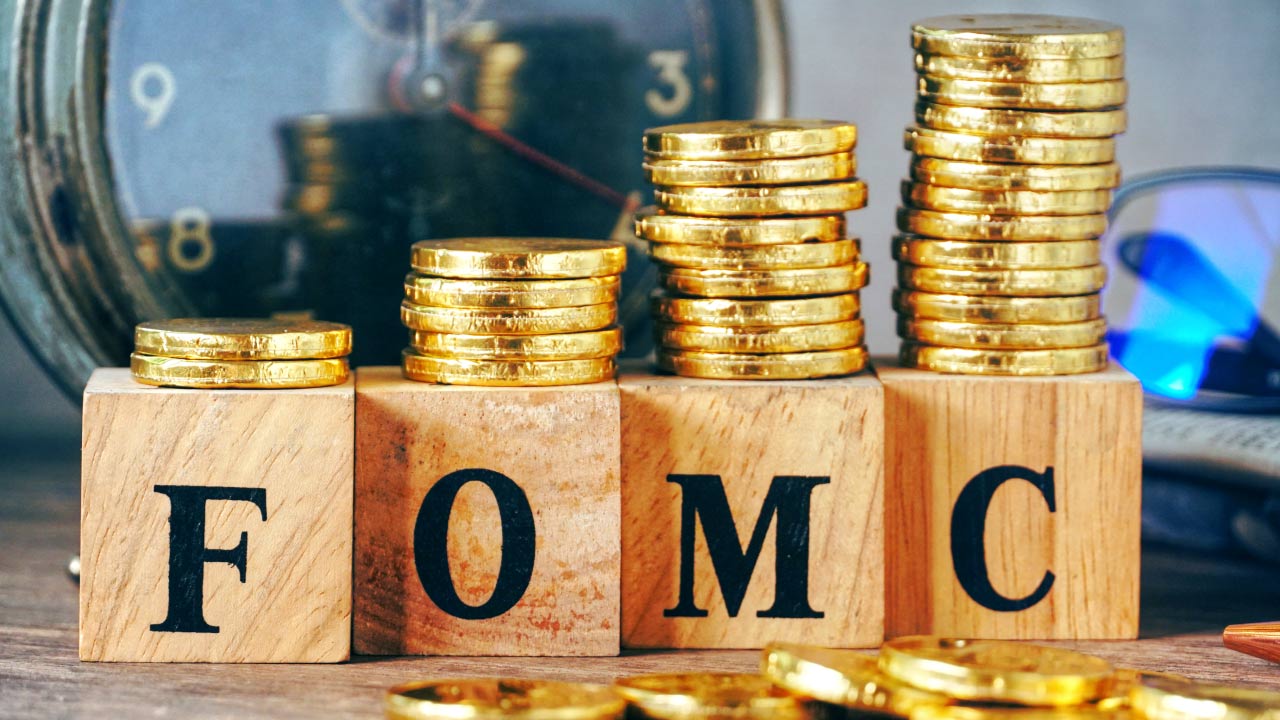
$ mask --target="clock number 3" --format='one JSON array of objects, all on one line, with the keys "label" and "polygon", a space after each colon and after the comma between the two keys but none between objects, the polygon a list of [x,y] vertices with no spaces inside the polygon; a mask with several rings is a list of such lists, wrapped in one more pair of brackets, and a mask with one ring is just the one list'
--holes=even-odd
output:
[{"label": "clock number 3", "polygon": [[167,114],[176,94],[176,81],[171,70],[161,63],[149,62],[138,67],[133,74],[130,83],[130,94],[134,104],[146,114],[145,123],[146,128],[156,128]]},{"label": "clock number 3", "polygon": [[645,94],[646,106],[656,115],[662,117],[672,117],[682,112],[688,107],[693,96],[693,85],[686,71],[689,55],[688,51],[678,50],[653,50],[648,57],[648,62],[657,72],[658,79],[665,89],[651,88]]}]

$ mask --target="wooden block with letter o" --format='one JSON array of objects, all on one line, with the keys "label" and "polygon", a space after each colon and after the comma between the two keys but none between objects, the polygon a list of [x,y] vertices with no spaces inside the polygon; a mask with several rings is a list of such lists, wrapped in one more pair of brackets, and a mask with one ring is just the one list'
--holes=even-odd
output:
[{"label": "wooden block with letter o", "polygon": [[85,391],[83,415],[80,622],[81,660],[144,662],[333,662],[347,659],[350,651],[354,402],[354,383],[311,389],[269,390],[203,390],[156,388],[134,382],[128,369],[104,369],[94,372]]},{"label": "wooden block with letter o", "polygon": [[802,381],[724,381],[630,373],[621,376],[623,444],[623,562],[622,595],[623,642],[627,647],[756,648],[775,640],[850,647],[877,646],[883,638],[882,502],[883,396],[879,382],[870,373],[848,378]]},{"label": "wooden block with letter o", "polygon": [[436,385],[405,380],[399,368],[361,368],[357,373],[356,563],[354,640],[356,652],[366,654],[515,655],[614,655],[619,651],[619,402],[616,382],[561,387],[497,388]]},{"label": "wooden block with letter o", "polygon": [[886,396],[887,635],[923,634],[1010,639],[1115,639],[1136,637],[1138,628],[1142,394],[1139,382],[1119,366],[1094,374],[1038,378],[949,375],[885,365],[877,366]]}]

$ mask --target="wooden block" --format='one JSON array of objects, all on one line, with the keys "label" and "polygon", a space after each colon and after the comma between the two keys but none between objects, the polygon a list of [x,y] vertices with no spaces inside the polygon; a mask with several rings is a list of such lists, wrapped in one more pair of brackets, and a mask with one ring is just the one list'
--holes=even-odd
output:
[{"label": "wooden block", "polygon": [[404,380],[398,368],[361,368],[357,374],[356,566],[354,642],[358,654],[501,655],[617,655],[619,648],[619,402],[616,382],[552,388],[493,388],[435,385]]},{"label": "wooden block", "polygon": [[80,659],[93,661],[236,662],[336,662],[348,659],[350,650],[354,401],[354,382],[329,388],[278,390],[194,390],[147,387],[133,381],[127,369],[102,369],[93,373],[84,395],[81,501]]},{"label": "wooden block", "polygon": [[1136,637],[1138,628],[1142,394],[1139,382],[1119,366],[1094,374],[1046,378],[1009,378],[951,375],[894,367],[887,363],[876,366],[885,390],[886,428],[887,635],[923,634],[1008,639],[1103,639]]},{"label": "wooden block", "polygon": [[758,648],[773,640],[853,647],[877,646],[883,638],[882,502],[883,396],[879,382],[870,373],[850,378],[807,381],[720,381],[627,372],[621,377],[623,442],[623,644],[629,647]]}]

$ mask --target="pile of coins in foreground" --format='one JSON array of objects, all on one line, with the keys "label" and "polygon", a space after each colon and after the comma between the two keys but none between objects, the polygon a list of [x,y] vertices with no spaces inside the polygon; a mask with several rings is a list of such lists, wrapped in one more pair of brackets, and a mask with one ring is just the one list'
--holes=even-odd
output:
[{"label": "pile of coins in foreground", "polygon": [[650,242],[650,255],[659,267],[662,289],[653,299],[658,367],[684,376],[730,379],[796,379],[844,375],[863,370],[867,361],[858,292],[867,282],[867,266],[859,259],[859,240],[846,236],[844,213],[866,205],[866,185],[855,177],[856,126],[847,123],[807,120],[723,121],[669,126],[648,130],[644,137],[646,177],[656,186],[657,209],[643,209],[636,217],[636,235]]},{"label": "pile of coins in foreground", "polygon": [[915,23],[912,36],[918,79],[917,125],[906,130],[905,145],[912,153],[910,180],[904,181],[893,253],[900,266],[895,298],[903,364],[942,372],[1053,376],[1105,369],[1108,355],[1098,293],[1106,282],[1097,239],[1104,233],[1112,189],[1120,183],[1113,136],[1126,128],[1123,33],[1120,27],[1099,21],[1040,15],[972,15],[934,18]]},{"label": "pile of coins in foreground", "polygon": [[192,388],[302,388],[334,385],[344,383],[349,375],[348,356],[353,345],[350,326],[337,323],[262,319],[182,318],[140,323],[135,330],[135,351],[131,356],[131,372],[136,381],[150,385]]},{"label": "pile of coins in foreground", "polygon": [[1280,693],[1199,683],[1167,673],[1115,669],[1105,660],[1073,651],[1005,641],[960,640],[931,637],[903,637],[885,643],[878,656],[854,651],[775,643],[764,650],[760,674],[712,673],[663,674],[619,678],[612,686],[520,679],[457,679],[414,683],[390,689],[384,701],[387,718],[447,720],[609,720],[624,717],[647,720],[706,720],[719,717],[740,720],[801,720],[863,716],[909,718],[913,720],[1129,720],[1270,720],[1279,716]]},{"label": "pile of coins in foreground", "polygon": [[595,383],[613,378],[622,341],[620,328],[616,324],[620,275],[625,267],[625,246],[616,242],[543,238],[460,238],[414,243],[411,258],[413,270],[405,279],[405,299],[401,306],[401,320],[410,330],[410,346],[402,353],[402,370],[408,379],[435,383],[490,386],[544,386]]},{"label": "pile of coins in foreground", "polygon": [[917,636],[900,638],[884,643],[878,656],[855,651],[776,643],[764,649],[760,674],[697,673],[621,677],[611,686],[519,679],[464,679],[418,682],[390,689],[384,702],[388,719],[476,720],[518,717],[522,720],[610,720],[624,716],[647,720],[705,720],[713,717],[740,720],[801,720],[869,715],[927,720],[1128,720],[1271,720],[1280,706],[1280,693],[1200,683],[1169,673],[1116,669],[1103,659],[1068,650],[1006,641],[964,640]]}]

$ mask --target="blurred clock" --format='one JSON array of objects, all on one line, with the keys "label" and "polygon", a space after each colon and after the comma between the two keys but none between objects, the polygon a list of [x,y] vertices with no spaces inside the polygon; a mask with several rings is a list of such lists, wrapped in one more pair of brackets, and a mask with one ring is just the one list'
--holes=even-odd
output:
[{"label": "blurred clock", "polygon": [[[640,135],[646,126],[702,119],[781,115],[785,109],[785,48],[777,0],[271,0],[22,0],[7,5],[0,20],[3,143],[0,154],[0,294],[14,324],[59,384],[77,395],[93,367],[125,361],[136,321],[166,316],[299,314],[350,322],[356,327],[356,364],[394,364],[405,338],[396,313],[411,242],[423,238],[474,235],[628,236],[629,212],[647,199],[640,167]],[[632,354],[648,349],[645,301],[654,273],[638,247],[625,280],[621,310]]]}]

